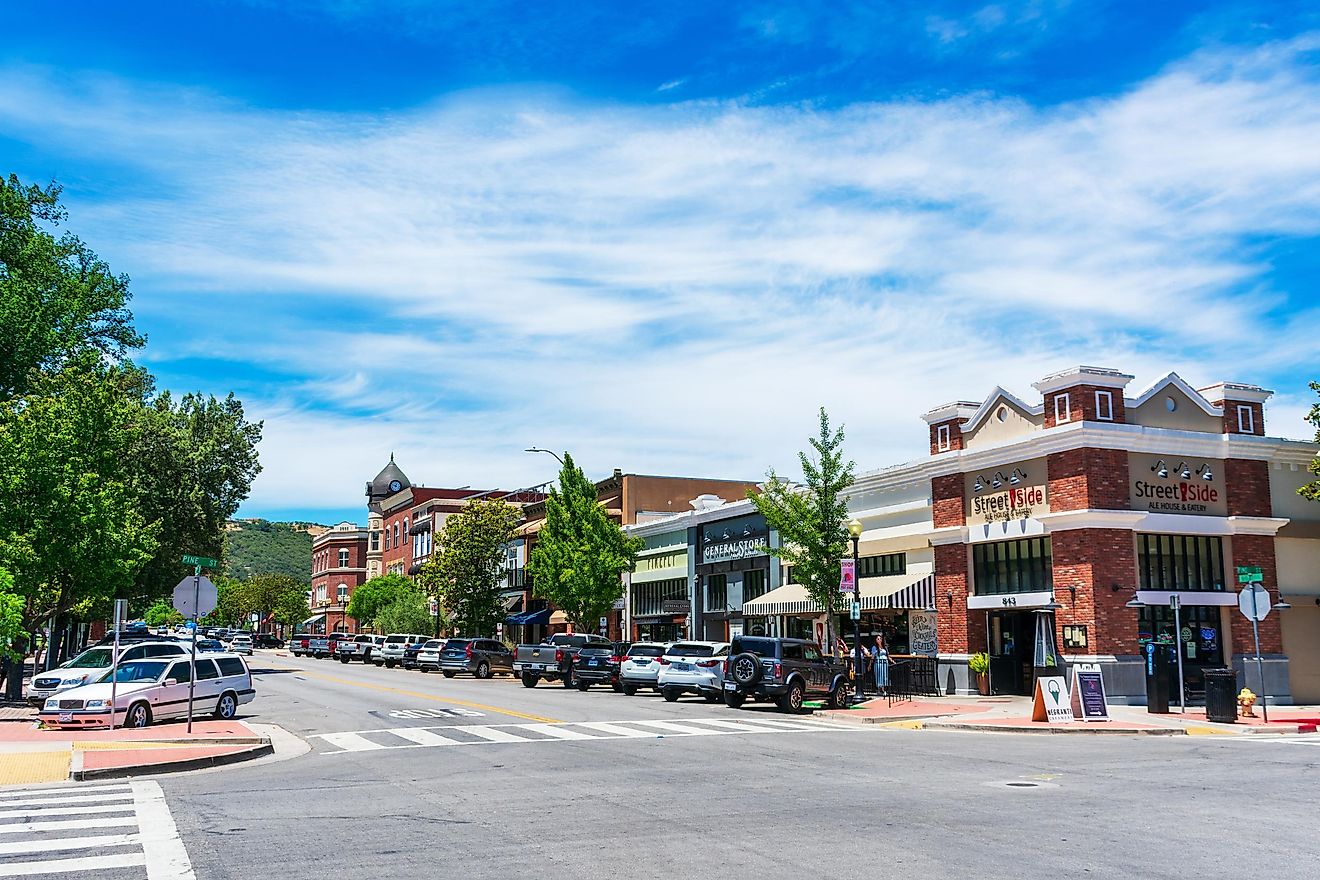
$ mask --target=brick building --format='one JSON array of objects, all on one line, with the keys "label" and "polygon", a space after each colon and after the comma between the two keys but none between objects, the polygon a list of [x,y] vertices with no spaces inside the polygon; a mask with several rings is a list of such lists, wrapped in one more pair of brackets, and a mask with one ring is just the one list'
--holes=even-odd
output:
[{"label": "brick building", "polygon": [[312,617],[304,623],[306,630],[320,632],[342,631],[357,632],[356,621],[346,615],[346,608],[354,590],[367,580],[367,530],[351,522],[343,522],[313,538],[310,602]]}]

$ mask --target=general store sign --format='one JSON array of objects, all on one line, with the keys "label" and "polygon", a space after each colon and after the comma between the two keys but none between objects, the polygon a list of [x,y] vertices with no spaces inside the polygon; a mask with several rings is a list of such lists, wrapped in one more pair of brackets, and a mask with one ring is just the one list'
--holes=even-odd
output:
[{"label": "general store sign", "polygon": [[1129,479],[1131,508],[1150,512],[1218,516],[1227,516],[1226,492],[1223,482],[1224,468],[1221,460],[1169,455],[1129,454]]},{"label": "general store sign", "polygon": [[763,519],[756,517],[706,525],[703,530],[702,562],[706,564],[744,559],[750,557],[766,555],[768,551],[768,531]]},{"label": "general store sign", "polygon": [[1046,464],[1043,459],[1000,466],[968,474],[966,480],[967,524],[972,526],[1008,522],[1030,518],[1049,511]]}]

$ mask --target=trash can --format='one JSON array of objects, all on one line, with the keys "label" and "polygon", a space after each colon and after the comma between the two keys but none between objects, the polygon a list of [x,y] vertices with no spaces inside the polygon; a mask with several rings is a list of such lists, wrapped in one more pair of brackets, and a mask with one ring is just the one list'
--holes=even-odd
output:
[{"label": "trash can", "polygon": [[1168,652],[1163,645],[1150,640],[1143,647],[1146,676],[1147,713],[1156,714],[1169,714],[1170,678]]},{"label": "trash can", "polygon": [[1235,670],[1229,668],[1222,669],[1208,669],[1204,671],[1205,685],[1206,713],[1207,722],[1234,723],[1237,719],[1237,704],[1236,700],[1237,686]]}]

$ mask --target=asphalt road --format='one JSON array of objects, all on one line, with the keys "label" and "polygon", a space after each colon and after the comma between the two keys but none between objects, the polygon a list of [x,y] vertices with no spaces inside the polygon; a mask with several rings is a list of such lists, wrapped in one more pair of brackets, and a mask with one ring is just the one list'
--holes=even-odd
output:
[{"label": "asphalt road", "polygon": [[510,679],[483,682],[258,653],[258,700],[250,706],[252,720],[276,723],[312,743],[310,753],[287,761],[158,778],[198,879],[373,880],[380,878],[643,878],[828,876],[838,878],[1216,878],[1241,875],[1312,880],[1320,863],[1316,805],[1320,741],[1211,738],[1005,735],[864,728],[836,730],[808,722],[801,731],[784,727],[785,716],[764,708],[736,711],[690,698],[671,704],[652,694],[626,697],[602,689],[585,694],[544,683],[531,691]]}]

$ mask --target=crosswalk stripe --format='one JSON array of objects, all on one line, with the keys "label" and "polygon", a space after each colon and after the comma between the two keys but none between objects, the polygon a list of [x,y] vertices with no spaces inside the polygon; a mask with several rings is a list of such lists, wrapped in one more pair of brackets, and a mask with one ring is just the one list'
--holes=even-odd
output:
[{"label": "crosswalk stripe", "polygon": [[159,783],[147,780],[131,783],[135,796],[136,814],[149,880],[196,880],[189,858]]},{"label": "crosswalk stripe", "polygon": [[463,727],[452,728],[477,737],[490,742],[501,743],[525,743],[531,740],[512,734],[500,729],[484,726],[461,726]]},{"label": "crosswalk stripe", "polygon": [[356,733],[334,733],[332,734],[320,734],[320,738],[345,751],[363,751],[387,748]]},{"label": "crosswalk stripe", "polygon": [[111,855],[0,864],[0,877],[28,876],[39,874],[92,871],[146,865],[146,859],[144,853],[125,853]]},{"label": "crosswalk stripe", "polygon": [[822,729],[824,725],[806,720],[785,721],[776,719],[754,717],[745,719],[742,723],[753,726],[762,725],[775,729],[804,730]]},{"label": "crosswalk stripe", "polygon": [[432,732],[423,728],[399,728],[390,730],[391,735],[397,736],[419,745],[433,746],[452,745],[458,745],[458,741]]},{"label": "crosswalk stripe", "polygon": [[0,824],[0,834],[25,833],[36,833],[67,830],[132,826],[137,824],[135,817],[113,817],[108,818],[65,820],[46,822]]},{"label": "crosswalk stripe", "polygon": [[658,734],[621,726],[617,723],[601,722],[580,722],[576,726],[583,727],[620,737],[645,737],[654,738]]},{"label": "crosswalk stripe", "polygon": [[0,808],[20,806],[36,806],[69,804],[126,800],[132,801],[132,794],[129,790],[122,793],[83,795],[54,798],[44,798],[16,799],[0,801]]},{"label": "crosswalk stripe", "polygon": [[63,807],[35,807],[23,809],[0,811],[0,818],[23,818],[28,817],[39,819],[50,816],[65,815],[89,815],[133,811],[133,803],[129,801],[122,804],[83,806]]},{"label": "crosswalk stripe", "polygon": [[129,784],[123,783],[84,786],[80,785],[76,786],[66,785],[50,788],[13,790],[5,792],[0,792],[0,806],[14,798],[26,798],[35,796],[83,794],[93,792],[120,791],[127,793],[131,790]]},{"label": "crosswalk stripe", "polygon": [[0,855],[10,855],[41,852],[50,852],[79,849],[133,845],[140,843],[138,834],[119,834],[117,835],[104,835],[92,837],[50,838],[28,840],[12,843],[0,843]]},{"label": "crosswalk stripe", "polygon": [[655,721],[643,721],[629,722],[633,724],[642,725],[668,731],[682,735],[731,735],[733,731],[713,731],[708,728],[681,723],[657,720]]},{"label": "crosswalk stripe", "polygon": [[805,727],[790,723],[786,727],[758,724],[751,719],[732,721],[721,719],[693,719],[694,723],[699,723],[705,725],[712,725],[723,729],[734,730],[746,733],[754,733],[783,730],[794,730],[827,729],[822,727],[816,728]]},{"label": "crosswalk stripe", "polygon": [[535,733],[540,733],[561,740],[595,740],[600,738],[560,725],[546,724],[526,724],[519,727]]}]

